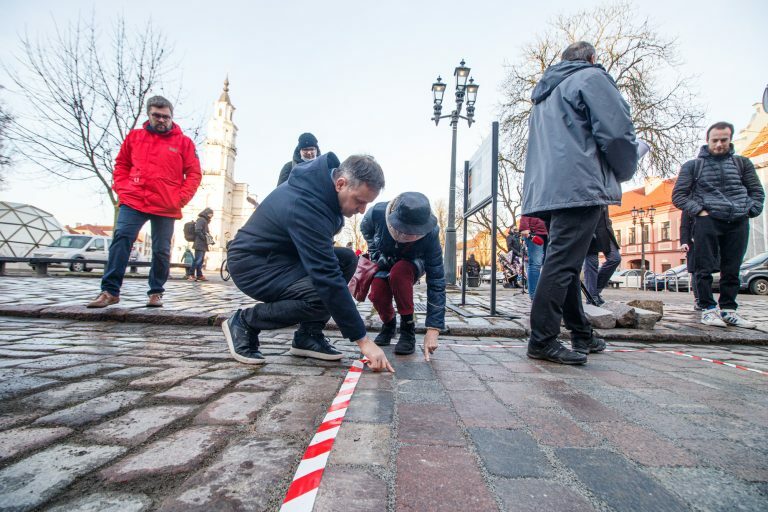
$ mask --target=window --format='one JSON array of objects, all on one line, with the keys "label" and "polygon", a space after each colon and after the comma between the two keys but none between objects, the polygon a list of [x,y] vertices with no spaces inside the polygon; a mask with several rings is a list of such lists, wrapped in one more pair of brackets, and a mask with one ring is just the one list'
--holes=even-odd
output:
[{"label": "window", "polygon": [[642,227],[642,232],[643,242],[648,242],[650,238],[649,235],[649,231],[650,225],[645,223]]},{"label": "window", "polygon": [[95,239],[91,249],[96,250],[103,251],[105,248],[104,240],[102,239]]},{"label": "window", "polygon": [[616,240],[620,246],[622,245],[621,232],[621,230],[615,230],[614,233]]},{"label": "window", "polygon": [[629,229],[629,243],[630,245],[638,243],[636,241],[636,231],[634,227]]},{"label": "window", "polygon": [[666,241],[670,240],[670,222],[663,222],[661,225],[661,235],[660,237],[662,241]]},{"label": "window", "polygon": [[669,270],[670,270],[672,264],[664,263],[661,266],[661,272],[664,273]]}]

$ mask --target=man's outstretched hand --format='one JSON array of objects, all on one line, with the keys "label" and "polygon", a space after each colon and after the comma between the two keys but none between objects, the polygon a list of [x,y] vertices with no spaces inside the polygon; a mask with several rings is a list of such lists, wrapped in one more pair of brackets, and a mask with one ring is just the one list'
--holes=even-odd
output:
[{"label": "man's outstretched hand", "polygon": [[383,351],[383,350],[367,337],[357,341],[357,343],[363,355],[368,361],[368,366],[374,371],[387,370],[394,373],[394,370]]}]

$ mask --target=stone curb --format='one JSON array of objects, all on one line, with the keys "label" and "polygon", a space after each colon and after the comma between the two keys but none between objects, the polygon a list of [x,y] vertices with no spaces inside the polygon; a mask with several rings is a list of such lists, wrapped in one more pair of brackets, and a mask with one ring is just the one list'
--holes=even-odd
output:
[{"label": "stone curb", "polygon": [[[88,321],[109,321],[166,325],[219,326],[229,315],[217,313],[201,313],[145,308],[110,307],[102,309],[89,309],[84,306],[70,305],[0,305],[0,316],[64,319]],[[748,345],[768,345],[768,334],[759,331],[737,332],[732,331],[724,332],[722,336],[706,332],[696,333],[684,333],[667,330],[648,330],[616,328],[612,329],[594,329],[597,335],[608,340],[619,341],[684,344],[690,343]],[[522,328],[496,326],[492,327],[478,326],[448,326],[444,334],[460,337],[493,337],[526,338],[530,332]],[[365,321],[367,330],[376,331],[380,330],[380,323],[369,319]],[[332,320],[327,325],[328,330],[339,330]],[[421,334],[427,331],[423,326],[417,326],[416,331]]]}]

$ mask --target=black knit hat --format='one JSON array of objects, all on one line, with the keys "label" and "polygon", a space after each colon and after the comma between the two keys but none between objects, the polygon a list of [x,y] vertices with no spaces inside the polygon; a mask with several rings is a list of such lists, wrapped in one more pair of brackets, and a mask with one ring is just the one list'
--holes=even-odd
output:
[{"label": "black knit hat", "polygon": [[311,133],[307,132],[300,135],[298,139],[298,148],[301,149],[312,147],[318,148],[318,141],[316,137]]},{"label": "black knit hat", "polygon": [[393,228],[402,233],[412,235],[425,235],[429,233],[433,230],[437,223],[436,217],[432,214],[428,198],[424,194],[417,192],[404,192],[392,200],[392,208],[387,216],[387,220]]}]

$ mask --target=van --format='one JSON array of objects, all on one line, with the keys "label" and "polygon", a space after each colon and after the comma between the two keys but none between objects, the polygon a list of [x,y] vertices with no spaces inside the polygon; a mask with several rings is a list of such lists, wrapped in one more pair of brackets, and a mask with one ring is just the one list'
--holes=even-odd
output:
[{"label": "van", "polygon": [[64,263],[53,263],[48,266],[68,267],[72,271],[77,272],[90,271],[94,268],[104,268],[104,263],[88,263],[87,260],[95,260],[106,261],[108,257],[108,252],[112,241],[111,237],[98,235],[83,235],[73,234],[62,236],[48,246],[32,251],[31,258],[54,258],[83,260],[82,262]]}]

